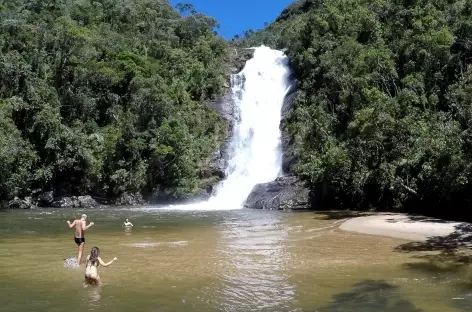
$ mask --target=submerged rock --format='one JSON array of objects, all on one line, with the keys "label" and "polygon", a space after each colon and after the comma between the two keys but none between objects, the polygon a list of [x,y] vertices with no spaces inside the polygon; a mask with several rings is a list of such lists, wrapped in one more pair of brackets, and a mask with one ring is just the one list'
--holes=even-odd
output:
[{"label": "submerged rock", "polygon": [[248,197],[244,206],[246,208],[272,210],[288,210],[311,209],[311,193],[308,187],[296,177],[292,176],[288,176],[286,177],[278,177],[275,181],[256,185]]}]

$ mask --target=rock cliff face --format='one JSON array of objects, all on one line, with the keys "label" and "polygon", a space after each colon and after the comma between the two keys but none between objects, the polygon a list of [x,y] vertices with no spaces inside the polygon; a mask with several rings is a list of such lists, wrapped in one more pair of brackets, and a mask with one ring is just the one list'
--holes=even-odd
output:
[{"label": "rock cliff face", "polygon": [[282,163],[282,167],[284,174],[291,174],[293,165],[295,165],[298,161],[298,160],[295,154],[292,139],[286,129],[288,118],[291,113],[293,109],[293,105],[295,98],[297,94],[298,85],[298,81],[292,76],[290,76],[291,82],[289,90],[284,100],[281,113],[281,120],[280,127],[282,134]]},{"label": "rock cliff face", "polygon": [[[229,157],[228,152],[229,141],[235,121],[234,114],[234,104],[231,87],[231,77],[241,71],[244,67],[247,61],[253,57],[254,50],[250,49],[230,48],[227,64],[228,81],[227,82],[227,89],[224,95],[216,101],[208,104],[217,112],[221,118],[225,120],[227,124],[226,134],[226,138],[219,149],[212,155],[208,161],[206,176],[204,178],[210,179],[213,182],[207,186],[213,188],[213,185],[225,178],[225,170],[227,166],[227,162]],[[213,179],[210,177],[216,177]]]}]

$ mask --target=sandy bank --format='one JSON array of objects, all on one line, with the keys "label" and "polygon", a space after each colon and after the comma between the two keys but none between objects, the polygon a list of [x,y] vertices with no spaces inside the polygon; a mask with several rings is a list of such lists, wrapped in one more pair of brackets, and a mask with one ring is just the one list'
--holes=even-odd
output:
[{"label": "sandy bank", "polygon": [[346,231],[356,232],[365,234],[378,235],[404,239],[418,241],[426,241],[428,237],[441,236],[446,236],[454,232],[456,227],[467,223],[445,221],[436,219],[418,216],[410,216],[402,214],[384,214],[364,217],[358,217],[350,219],[341,224],[339,228]]}]

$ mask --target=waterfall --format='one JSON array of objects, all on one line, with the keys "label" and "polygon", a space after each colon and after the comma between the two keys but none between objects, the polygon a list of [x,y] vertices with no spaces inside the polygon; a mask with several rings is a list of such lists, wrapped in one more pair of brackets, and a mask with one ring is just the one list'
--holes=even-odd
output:
[{"label": "waterfall", "polygon": [[218,185],[214,196],[205,202],[187,205],[172,206],[173,209],[207,209],[214,210],[237,209],[241,208],[253,188],[256,184],[273,181],[281,172],[282,160],[280,124],[283,101],[289,89],[289,70],[287,57],[280,51],[261,46],[254,49],[253,59],[249,59],[241,72],[231,77],[232,98],[234,103],[234,110],[233,115],[235,120],[229,146],[229,157],[226,172],[227,178]]}]

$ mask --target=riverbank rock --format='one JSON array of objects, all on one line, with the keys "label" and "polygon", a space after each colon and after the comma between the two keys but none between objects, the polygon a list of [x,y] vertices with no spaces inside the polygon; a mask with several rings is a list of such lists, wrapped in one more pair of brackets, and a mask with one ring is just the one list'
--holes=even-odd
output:
[{"label": "riverbank rock", "polygon": [[116,199],[115,204],[115,205],[122,206],[134,206],[143,205],[146,203],[140,193],[123,193]]},{"label": "riverbank rock", "polygon": [[285,177],[280,177],[272,182],[259,184],[255,186],[246,201],[244,207],[254,209],[277,210],[290,210],[311,209],[311,193],[308,187],[296,177],[292,176],[287,176]]},{"label": "riverbank rock", "polygon": [[33,202],[31,197],[26,197],[23,199],[17,198],[19,197],[15,197],[14,199],[8,202],[8,208],[13,209],[31,209],[36,208],[36,204],[35,206]]},{"label": "riverbank rock", "polygon": [[73,196],[71,197],[63,196],[55,198],[49,207],[60,208],[86,208],[84,209],[96,208],[100,206],[90,195],[85,195],[87,196]]},{"label": "riverbank rock", "polygon": [[60,196],[62,197],[55,198],[52,203],[51,206],[51,207],[58,208],[68,208],[72,207],[74,208],[78,207],[78,204],[70,197]]},{"label": "riverbank rock", "polygon": [[78,196],[77,199],[78,206],[81,208],[96,208],[100,205],[89,195],[85,195],[87,196]]}]

